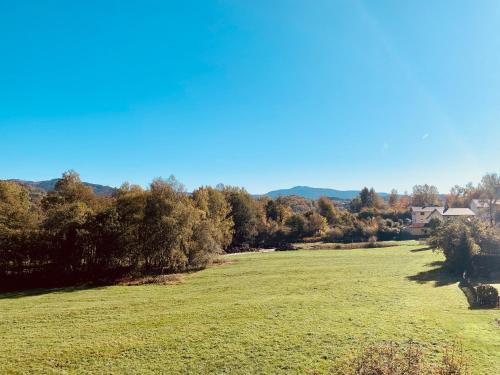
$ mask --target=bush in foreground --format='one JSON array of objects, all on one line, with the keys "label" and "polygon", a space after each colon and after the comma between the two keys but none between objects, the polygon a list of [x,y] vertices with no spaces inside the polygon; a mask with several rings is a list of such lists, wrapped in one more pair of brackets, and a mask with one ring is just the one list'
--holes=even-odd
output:
[{"label": "bush in foreground", "polygon": [[332,373],[340,375],[471,375],[467,361],[461,348],[456,345],[446,349],[440,362],[433,363],[425,355],[421,347],[413,342],[409,342],[408,344],[401,346],[394,343],[386,343],[370,346],[365,348],[352,358],[342,363],[338,364]]},{"label": "bush in foreground", "polygon": [[490,226],[482,220],[474,218],[475,219],[457,219],[448,221],[437,227],[429,239],[429,243],[432,248],[442,251],[446,259],[446,264],[450,270],[458,274],[462,274],[465,272],[468,276],[476,274],[484,273],[481,258],[485,256],[496,258],[500,257],[500,233],[498,229]]},{"label": "bush in foreground", "polygon": [[498,303],[498,297],[499,295],[497,289],[490,285],[485,284],[481,284],[476,287],[477,304],[482,307],[496,307]]}]

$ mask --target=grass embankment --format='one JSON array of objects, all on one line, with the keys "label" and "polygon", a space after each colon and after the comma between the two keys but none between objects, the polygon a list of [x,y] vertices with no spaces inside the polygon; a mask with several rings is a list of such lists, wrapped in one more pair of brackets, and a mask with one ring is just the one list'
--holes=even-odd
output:
[{"label": "grass embankment", "polygon": [[440,270],[441,256],[417,245],[407,245],[397,247],[343,251],[295,251],[274,253],[233,255],[231,259],[234,263],[215,267],[185,276],[183,283],[171,285],[116,286],[95,289],[46,291],[0,295],[0,373],[114,373],[118,374],[177,373],[268,373],[306,373],[312,370],[327,372],[335,359],[364,344],[386,340],[402,341],[412,339],[424,344],[427,351],[433,355],[445,345],[459,339],[472,360],[475,374],[500,374],[500,310],[470,310],[465,297],[456,284],[457,280]]}]

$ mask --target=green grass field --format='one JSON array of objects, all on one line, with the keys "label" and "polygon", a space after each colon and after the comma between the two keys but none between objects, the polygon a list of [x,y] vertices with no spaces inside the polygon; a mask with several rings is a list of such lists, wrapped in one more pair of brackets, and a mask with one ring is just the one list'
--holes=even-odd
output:
[{"label": "green grass field", "polygon": [[402,342],[409,339],[422,343],[430,354],[437,358],[439,349],[458,339],[472,360],[474,374],[500,374],[500,310],[471,310],[455,279],[440,269],[441,256],[417,245],[404,245],[398,247],[357,250],[330,250],[243,254],[226,257],[233,262],[185,276],[183,283],[175,285],[117,286],[83,290],[63,290],[0,295],[0,373],[75,373],[118,374],[177,373],[260,374],[326,372],[337,358],[364,344],[386,340]]}]

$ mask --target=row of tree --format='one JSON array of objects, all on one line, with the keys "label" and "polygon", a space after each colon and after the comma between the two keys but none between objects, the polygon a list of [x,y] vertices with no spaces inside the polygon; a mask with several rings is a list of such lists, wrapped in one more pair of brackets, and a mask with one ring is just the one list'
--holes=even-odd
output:
[{"label": "row of tree", "polygon": [[[231,214],[230,196],[235,204],[241,191],[229,188],[224,191],[202,187],[189,196],[175,179],[153,181],[148,190],[126,184],[117,190],[113,197],[96,196],[91,189],[83,184],[75,172],[65,173],[54,189],[40,200],[33,200],[28,189],[14,182],[0,182],[0,273],[7,281],[20,282],[27,280],[53,284],[108,277],[126,272],[136,272],[159,273],[185,271],[204,267],[214,254],[221,253],[233,240],[234,223]],[[240,227],[240,232],[235,234],[234,238],[245,235]]]},{"label": "row of tree", "polygon": [[81,182],[77,173],[71,171],[64,174],[53,190],[42,197],[17,182],[0,181],[0,277],[10,280],[40,280],[39,283],[52,283],[80,279],[84,280],[119,275],[127,272],[148,273],[180,272],[205,267],[216,254],[262,247],[286,247],[289,243],[306,239],[342,242],[353,242],[377,239],[388,240],[402,238],[402,228],[410,218],[409,208],[411,204],[424,206],[438,204],[440,197],[435,186],[417,185],[410,196],[392,191],[386,202],[373,189],[363,188],[358,197],[351,201],[348,209],[339,209],[330,198],[323,197],[316,201],[295,196],[272,199],[264,197],[254,198],[243,189],[228,186],[202,187],[189,194],[175,178],[154,180],[147,189],[125,183],[111,196],[99,196]]},{"label": "row of tree", "polygon": [[366,215],[366,210],[380,206],[380,197],[371,189],[367,199],[361,193],[358,213],[337,209],[329,198],[322,198],[316,202],[298,197],[284,197],[274,200],[267,198],[255,198],[240,188],[221,186],[216,188],[202,187],[189,194],[174,178],[154,180],[147,189],[125,183],[111,196],[99,196],[82,183],[77,172],[66,172],[52,190],[42,197],[17,182],[0,181],[0,276],[8,282],[20,283],[26,280],[43,284],[54,284],[118,276],[126,272],[149,273],[181,272],[205,267],[215,255],[227,251],[237,251],[268,246],[279,246],[308,237],[330,236],[334,240],[352,240],[367,239],[388,226],[386,220]]}]

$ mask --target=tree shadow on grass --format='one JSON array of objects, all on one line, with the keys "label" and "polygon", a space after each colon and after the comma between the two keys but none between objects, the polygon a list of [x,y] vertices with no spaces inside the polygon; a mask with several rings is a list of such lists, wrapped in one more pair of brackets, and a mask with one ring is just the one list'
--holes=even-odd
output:
[{"label": "tree shadow on grass", "polygon": [[410,250],[412,252],[419,252],[431,250],[433,249],[429,246],[425,246],[427,247],[423,247]]},{"label": "tree shadow on grass", "polygon": [[5,299],[14,299],[28,297],[38,296],[48,294],[64,294],[86,290],[93,289],[101,289],[105,286],[96,286],[86,285],[84,286],[65,287],[59,288],[41,288],[33,289],[11,292],[0,292],[0,300]]},{"label": "tree shadow on grass", "polygon": [[444,267],[444,261],[437,261],[427,264],[427,266],[436,267],[426,271],[419,272],[418,274],[406,277],[408,280],[416,282],[420,284],[433,283],[435,287],[439,287],[454,284],[460,281],[460,277],[452,273]]}]

